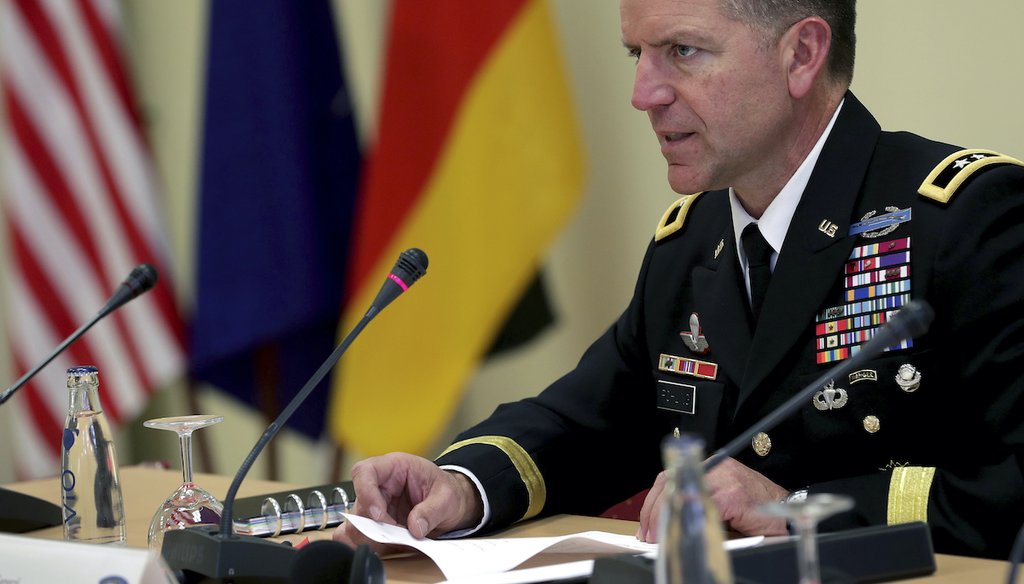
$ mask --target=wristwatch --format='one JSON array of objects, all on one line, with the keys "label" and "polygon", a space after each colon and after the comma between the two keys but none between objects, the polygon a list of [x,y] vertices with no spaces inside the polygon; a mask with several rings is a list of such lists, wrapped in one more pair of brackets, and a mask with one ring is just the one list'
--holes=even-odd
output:
[{"label": "wristwatch", "polygon": [[806,499],[809,491],[805,488],[794,491],[790,493],[783,499],[782,503],[788,504],[804,502]]}]

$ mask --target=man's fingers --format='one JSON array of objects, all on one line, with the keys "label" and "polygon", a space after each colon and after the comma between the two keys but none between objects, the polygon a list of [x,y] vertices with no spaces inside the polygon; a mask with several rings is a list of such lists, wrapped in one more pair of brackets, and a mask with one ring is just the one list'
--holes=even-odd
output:
[{"label": "man's fingers", "polygon": [[377,520],[386,507],[387,503],[381,493],[376,468],[367,461],[361,461],[352,467],[351,476],[356,499],[353,511],[357,514],[369,517]]},{"label": "man's fingers", "polygon": [[474,524],[479,520],[474,510],[474,503],[478,498],[475,488],[462,474],[444,472],[433,485],[428,496],[409,512],[407,522],[410,533],[417,538],[427,537],[432,533],[445,533]]},{"label": "man's fingers", "polygon": [[344,544],[354,549],[363,544],[367,545],[379,556],[383,556],[403,552],[409,549],[403,546],[381,544],[366,537],[348,522],[344,522],[337,527],[332,536],[333,540]]},{"label": "man's fingers", "polygon": [[656,537],[658,508],[660,508],[660,500],[667,481],[667,473],[662,471],[657,477],[652,487],[646,497],[640,512],[640,527],[637,533],[637,540],[648,542],[653,542]]}]

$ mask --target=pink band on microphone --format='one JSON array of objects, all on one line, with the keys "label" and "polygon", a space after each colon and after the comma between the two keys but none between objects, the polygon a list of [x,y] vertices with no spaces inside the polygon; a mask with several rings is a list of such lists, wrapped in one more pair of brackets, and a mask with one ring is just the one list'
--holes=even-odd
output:
[{"label": "pink band on microphone", "polygon": [[393,273],[389,273],[387,277],[401,287],[403,291],[408,290],[408,285],[397,276]]}]

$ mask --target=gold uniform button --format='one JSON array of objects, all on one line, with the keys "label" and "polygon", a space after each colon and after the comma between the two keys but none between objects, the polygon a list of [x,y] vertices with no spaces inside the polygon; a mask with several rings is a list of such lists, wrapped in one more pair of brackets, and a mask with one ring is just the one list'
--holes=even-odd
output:
[{"label": "gold uniform button", "polygon": [[863,420],[863,424],[864,428],[867,432],[872,434],[877,433],[880,429],[880,419],[873,415],[868,415]]},{"label": "gold uniform button", "polygon": [[760,432],[752,438],[752,446],[755,453],[762,457],[767,456],[771,449],[772,443],[770,438],[766,432]]}]

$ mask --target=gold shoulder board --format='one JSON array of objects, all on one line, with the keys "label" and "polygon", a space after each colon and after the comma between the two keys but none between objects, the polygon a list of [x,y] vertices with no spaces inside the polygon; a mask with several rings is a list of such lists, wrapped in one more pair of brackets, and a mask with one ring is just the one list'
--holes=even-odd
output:
[{"label": "gold shoulder board", "polygon": [[683,226],[690,208],[702,193],[695,193],[697,194],[683,196],[672,204],[664,214],[659,224],[655,234],[655,241],[659,241],[681,229]]},{"label": "gold shoulder board", "polygon": [[949,202],[963,183],[974,174],[982,169],[993,165],[1010,164],[1024,166],[1024,162],[990,150],[976,149],[965,149],[951,154],[934,168],[917,191],[923,196],[945,204]]}]

